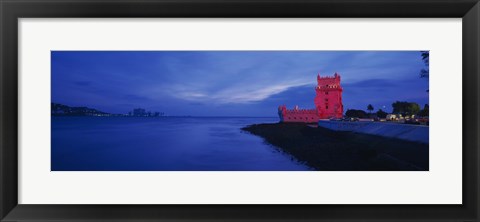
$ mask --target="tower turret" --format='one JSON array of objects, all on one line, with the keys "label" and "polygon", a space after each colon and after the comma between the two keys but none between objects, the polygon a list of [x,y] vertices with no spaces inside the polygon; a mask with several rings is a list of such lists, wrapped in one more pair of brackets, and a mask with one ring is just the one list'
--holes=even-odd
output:
[{"label": "tower turret", "polygon": [[314,101],[318,114],[321,119],[332,118],[340,118],[343,116],[343,112],[342,93],[343,89],[340,84],[340,75],[336,72],[333,77],[321,77],[319,74],[317,77],[316,96]]}]

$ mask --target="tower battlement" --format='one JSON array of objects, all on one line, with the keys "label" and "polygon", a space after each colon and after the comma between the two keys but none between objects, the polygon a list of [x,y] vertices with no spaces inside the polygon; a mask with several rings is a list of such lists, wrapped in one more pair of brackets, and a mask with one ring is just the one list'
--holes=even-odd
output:
[{"label": "tower battlement", "polygon": [[332,76],[320,76],[320,73],[317,74],[317,79],[339,79],[340,81],[340,76],[337,72]]},{"label": "tower battlement", "polygon": [[339,74],[337,73],[335,73],[334,76],[320,76],[320,74],[317,75],[317,84],[320,88],[322,86],[335,85],[340,85],[341,78]]}]

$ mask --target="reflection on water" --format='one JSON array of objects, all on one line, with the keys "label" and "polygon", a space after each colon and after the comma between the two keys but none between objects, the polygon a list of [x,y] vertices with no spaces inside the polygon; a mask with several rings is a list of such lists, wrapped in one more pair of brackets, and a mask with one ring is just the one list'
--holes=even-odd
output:
[{"label": "reflection on water", "polygon": [[274,147],[264,143],[263,139],[240,130],[240,128],[253,123],[262,123],[277,122],[278,118],[209,118],[177,117],[153,118],[131,117],[52,117],[52,171],[68,170],[79,171],[98,171],[103,170],[114,171],[118,170],[125,171],[195,171],[199,170],[206,171],[244,171],[257,170],[274,171],[309,170],[306,166],[294,160],[288,155],[281,152]]}]

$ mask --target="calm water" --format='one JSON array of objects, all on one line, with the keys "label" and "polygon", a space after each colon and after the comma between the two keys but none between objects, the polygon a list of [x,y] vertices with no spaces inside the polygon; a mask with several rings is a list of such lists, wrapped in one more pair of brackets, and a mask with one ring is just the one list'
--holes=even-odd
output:
[{"label": "calm water", "polygon": [[243,132],[240,128],[253,123],[270,123],[277,122],[279,118],[175,118],[109,117],[52,117],[52,171],[68,170],[83,171],[98,170],[121,171],[137,170],[141,171],[162,170],[192,171],[197,170],[240,170],[244,171],[255,170],[280,170],[284,171],[297,170],[310,170],[305,166],[283,153],[276,148],[265,143],[262,138]]}]

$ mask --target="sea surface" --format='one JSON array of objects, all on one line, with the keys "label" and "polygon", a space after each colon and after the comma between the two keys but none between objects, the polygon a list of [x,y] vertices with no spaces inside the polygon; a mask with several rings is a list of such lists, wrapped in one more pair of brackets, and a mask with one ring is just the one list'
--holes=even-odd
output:
[{"label": "sea surface", "polygon": [[240,129],[245,126],[257,123],[278,123],[278,118],[215,117],[160,117],[156,118],[142,117],[52,117],[52,128],[51,167],[52,171],[285,171],[312,170],[289,155],[284,153],[277,148],[268,144],[261,138]]}]

